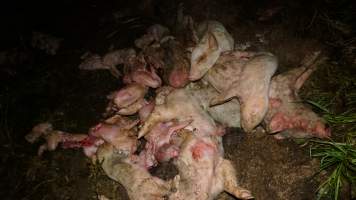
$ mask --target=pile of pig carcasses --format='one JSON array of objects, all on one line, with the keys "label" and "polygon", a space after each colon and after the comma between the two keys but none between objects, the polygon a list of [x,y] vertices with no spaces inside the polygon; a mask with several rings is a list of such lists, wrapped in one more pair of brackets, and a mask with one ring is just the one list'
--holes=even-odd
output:
[{"label": "pile of pig carcasses", "polygon": [[[112,51],[103,56],[88,53],[82,57],[83,61],[79,68],[85,70],[107,69],[116,77],[122,79],[125,85],[107,97],[110,101],[105,113],[106,119],[90,129],[88,134],[73,134],[57,130],[48,122],[37,124],[25,138],[32,143],[42,136],[47,142],[40,146],[39,155],[48,150],[54,150],[59,145],[64,148],[83,148],[85,155],[100,163],[106,174],[123,185],[131,199],[213,199],[223,190],[241,199],[251,199],[254,193],[237,185],[235,170],[230,161],[225,159],[221,140],[226,127],[239,127],[249,133],[258,127],[263,127],[267,133],[278,139],[289,137],[330,137],[330,132],[321,118],[304,105],[298,95],[298,91],[309,76],[324,59],[318,51],[305,57],[300,66],[275,76],[278,64],[277,59],[272,53],[240,51],[234,49],[234,40],[222,24],[216,21],[207,21],[195,26],[192,19],[186,16],[178,23],[173,35],[167,28],[160,25],[152,25],[143,36],[135,41],[135,48],[123,49]],[[149,174],[149,169],[172,159],[178,173],[172,180],[164,180]],[[145,147],[138,151],[138,145],[143,142]],[[117,65],[124,66],[118,70]],[[149,90],[153,95],[147,95]]]}]

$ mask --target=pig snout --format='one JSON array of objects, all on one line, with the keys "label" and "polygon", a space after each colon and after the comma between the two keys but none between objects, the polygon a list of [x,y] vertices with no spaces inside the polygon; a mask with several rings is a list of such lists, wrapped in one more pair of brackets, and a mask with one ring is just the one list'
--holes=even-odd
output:
[{"label": "pig snout", "polygon": [[314,134],[315,132],[316,136],[316,137],[323,138],[330,138],[331,136],[331,131],[330,127],[326,124],[320,121],[319,121],[317,122],[316,122]]},{"label": "pig snout", "polygon": [[179,88],[184,87],[187,83],[188,85],[189,79],[189,72],[187,70],[181,69],[174,69],[171,73],[169,77],[169,83],[172,87]]}]

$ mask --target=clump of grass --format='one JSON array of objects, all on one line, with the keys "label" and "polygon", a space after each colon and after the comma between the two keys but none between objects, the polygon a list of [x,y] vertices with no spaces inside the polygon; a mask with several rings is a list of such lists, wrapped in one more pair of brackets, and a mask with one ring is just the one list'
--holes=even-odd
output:
[{"label": "clump of grass", "polygon": [[356,112],[353,110],[355,109],[350,109],[340,114],[336,114],[332,112],[323,105],[321,103],[310,100],[307,100],[308,103],[321,110],[322,112],[322,117],[331,125],[340,125],[345,124],[356,123]]},{"label": "clump of grass", "polygon": [[[329,171],[330,175],[321,184],[318,189],[318,199],[324,198],[336,200],[340,199],[341,189],[348,184],[350,184],[351,188],[356,186],[356,106],[356,82],[353,77],[348,76],[343,73],[337,73],[330,77],[330,82],[339,87],[336,91],[316,91],[307,102],[317,109],[318,111],[328,124],[332,127],[336,141],[311,140],[312,144],[310,150],[310,156],[315,157],[320,159],[320,172],[324,170]],[[337,112],[335,111],[335,107],[339,102],[342,98],[342,109]],[[342,137],[337,137],[337,134],[342,135]]]},{"label": "clump of grass", "polygon": [[355,144],[347,142],[341,143],[329,141],[313,140],[314,144],[310,150],[310,154],[312,157],[316,157],[320,158],[320,170],[327,170],[333,167],[333,170],[329,177],[319,186],[318,191],[318,199],[321,199],[323,197],[331,197],[335,200],[339,199],[340,190],[346,181],[352,185],[356,185],[356,151]]}]

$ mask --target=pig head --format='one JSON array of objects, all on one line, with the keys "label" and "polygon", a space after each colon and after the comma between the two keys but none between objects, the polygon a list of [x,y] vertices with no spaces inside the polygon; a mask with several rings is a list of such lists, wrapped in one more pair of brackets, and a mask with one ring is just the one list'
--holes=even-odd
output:
[{"label": "pig head", "polygon": [[165,50],[165,55],[164,59],[165,67],[163,74],[164,80],[171,86],[176,88],[180,88],[185,86],[185,85],[189,83],[189,75],[190,65],[187,54],[186,54],[185,50],[181,44],[177,41],[172,39],[167,41],[162,45]]},{"label": "pig head", "polygon": [[193,48],[191,58],[191,67],[189,75],[189,80],[193,81],[197,80],[203,77],[206,72],[211,68],[218,59],[221,53],[225,51],[233,50],[234,46],[234,40],[231,35],[230,35],[222,24],[216,21],[206,21],[199,25],[197,29],[197,33],[198,37],[201,36],[201,38],[199,42],[195,48]]},{"label": "pig head", "polygon": [[144,168],[136,164],[132,163],[128,155],[122,154],[120,148],[116,148],[109,144],[104,144],[98,149],[97,156],[100,162],[105,173],[112,179],[119,182],[120,184],[124,186],[130,199],[133,200],[139,200],[143,199],[148,200],[164,200],[170,191],[170,183],[158,178],[153,176]]},{"label": "pig head", "polygon": [[271,82],[271,87],[269,96],[270,100],[269,104],[269,108],[264,121],[266,128],[269,133],[276,133],[275,138],[282,139],[288,137],[302,138],[309,137],[316,137],[323,138],[330,137],[330,130],[326,126],[323,119],[321,118],[308,107],[302,101],[298,94],[298,92],[304,83],[319,64],[320,65],[326,58],[319,57],[319,52],[315,53],[305,61],[301,67],[295,68],[274,77]]}]

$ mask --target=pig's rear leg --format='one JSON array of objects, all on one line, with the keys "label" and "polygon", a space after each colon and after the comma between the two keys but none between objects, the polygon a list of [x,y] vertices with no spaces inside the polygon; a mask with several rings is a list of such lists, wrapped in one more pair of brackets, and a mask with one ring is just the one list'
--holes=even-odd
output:
[{"label": "pig's rear leg", "polygon": [[169,116],[168,117],[168,113],[170,113],[168,109],[165,109],[165,106],[161,105],[163,106],[156,106],[152,113],[149,116],[141,128],[138,134],[138,138],[140,138],[142,137],[150,131],[156,124],[160,122],[167,121],[171,120]]},{"label": "pig's rear leg", "polygon": [[229,193],[233,195],[238,198],[243,199],[252,199],[254,198],[249,190],[243,188],[239,186],[238,185],[236,179],[236,172],[231,163],[229,160],[224,159],[220,167],[222,171],[224,180],[224,190]]}]

